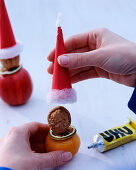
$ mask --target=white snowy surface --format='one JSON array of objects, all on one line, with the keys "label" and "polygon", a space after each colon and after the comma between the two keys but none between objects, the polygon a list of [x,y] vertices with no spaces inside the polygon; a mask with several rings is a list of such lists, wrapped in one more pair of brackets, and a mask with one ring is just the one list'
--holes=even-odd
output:
[{"label": "white snowy surface", "polygon": [[[5,0],[15,35],[17,40],[21,40],[24,44],[24,49],[21,55],[21,62],[31,75],[34,87],[33,94],[28,103],[22,106],[14,107],[9,106],[0,99],[0,138],[13,126],[17,126],[30,121],[37,121],[47,123],[47,117],[48,113],[55,105],[46,103],[46,96],[49,90],[51,90],[52,76],[49,75],[46,70],[49,64],[46,58],[51,49],[55,46],[56,38],[56,19],[58,12],[62,12],[64,16],[63,30],[65,39],[72,35],[82,32],[101,27],[106,27],[126,38],[132,41],[136,41],[136,0],[70,0],[66,1],[62,0]],[[131,170],[136,168],[136,143],[135,141],[112,150],[105,153],[99,153],[94,150],[88,150],[87,147],[90,143],[93,136],[94,135],[105,130],[128,122],[127,116],[133,118],[136,122],[136,116],[128,109],[127,104],[134,88],[132,88],[121,85],[105,79],[92,79],[73,85],[77,92],[77,103],[69,105],[63,105],[68,108],[72,116],[72,123],[77,129],[77,131],[81,139],[81,146],[79,152],[70,163],[55,169],[66,170],[90,170],[123,169]]]}]

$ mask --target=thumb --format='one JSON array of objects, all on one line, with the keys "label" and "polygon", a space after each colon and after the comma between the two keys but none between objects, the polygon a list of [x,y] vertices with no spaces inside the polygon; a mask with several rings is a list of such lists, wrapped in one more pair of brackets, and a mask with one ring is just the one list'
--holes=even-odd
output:
[{"label": "thumb", "polygon": [[88,66],[97,66],[99,67],[103,62],[105,51],[101,49],[96,49],[98,50],[89,51],[91,52],[77,53],[71,53],[62,55],[58,57],[58,63],[62,66],[68,68],[75,69],[73,68],[78,68]]},{"label": "thumb", "polygon": [[65,164],[67,162],[72,159],[72,154],[69,152],[59,151],[56,151],[52,152],[40,154],[37,154],[37,159],[35,160],[38,160],[34,163],[36,163],[36,167],[40,168],[41,169],[47,168],[51,168]]}]

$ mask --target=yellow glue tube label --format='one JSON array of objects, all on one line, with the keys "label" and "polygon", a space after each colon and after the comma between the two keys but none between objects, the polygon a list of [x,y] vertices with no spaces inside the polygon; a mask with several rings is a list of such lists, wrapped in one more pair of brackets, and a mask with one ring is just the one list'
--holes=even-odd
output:
[{"label": "yellow glue tube label", "polygon": [[129,142],[136,139],[136,124],[133,120],[129,118],[130,122],[124,125],[120,126],[107,130],[102,133],[98,134],[98,136],[99,136],[104,140],[105,148],[104,146],[104,151],[106,151],[112,149]]}]

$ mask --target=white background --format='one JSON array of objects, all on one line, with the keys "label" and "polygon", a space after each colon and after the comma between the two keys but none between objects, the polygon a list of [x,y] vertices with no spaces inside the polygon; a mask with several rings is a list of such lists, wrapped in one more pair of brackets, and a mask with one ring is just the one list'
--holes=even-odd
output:
[{"label": "white background", "polygon": [[[57,13],[61,11],[64,15],[64,22],[63,27],[64,39],[66,39],[70,36],[78,33],[101,27],[106,27],[129,40],[136,42],[136,0],[64,0],[9,0],[5,0],[10,18],[12,24],[16,39],[22,41],[24,45],[24,49],[21,55],[21,62],[25,68],[29,71],[33,81],[33,93],[31,98],[27,104],[17,107],[13,107],[9,106],[0,99],[0,135],[1,137],[8,131],[10,127],[19,125],[31,121],[37,121],[47,123],[47,117],[48,113],[55,105],[46,103],[46,97],[47,93],[51,88],[51,77],[46,70],[49,64],[46,58],[51,49],[55,47],[56,35],[56,25],[55,25]],[[127,104],[134,89],[132,88],[124,86],[105,79],[92,79],[73,85],[77,92],[78,100],[76,104],[68,105],[64,105],[71,112],[72,120],[72,124],[76,127],[81,140],[81,146],[79,152],[72,161],[65,165],[55,169],[76,170],[90,169],[94,170],[99,168],[99,170],[112,169],[131,169],[136,167],[136,143],[135,141],[102,154],[94,150],[88,150],[87,147],[90,143],[93,136],[94,135],[105,130],[128,122],[128,116],[136,120],[135,115],[128,109]]]}]

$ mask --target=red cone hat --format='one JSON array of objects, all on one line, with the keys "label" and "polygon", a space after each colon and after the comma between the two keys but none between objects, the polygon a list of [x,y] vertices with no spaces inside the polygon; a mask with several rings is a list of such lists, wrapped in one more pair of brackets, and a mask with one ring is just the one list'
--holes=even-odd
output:
[{"label": "red cone hat", "polygon": [[57,60],[59,55],[65,54],[65,48],[64,43],[62,30],[60,26],[58,26],[57,37],[56,44],[55,57],[54,66],[53,77],[52,90],[48,95],[48,100],[49,102],[58,103],[72,103],[76,101],[76,93],[74,89],[72,89],[71,80],[69,74],[69,70],[65,68],[64,68],[59,65]]},{"label": "red cone hat", "polygon": [[61,27],[58,27],[58,31],[56,45],[55,58],[54,67],[53,80],[52,89],[57,89],[61,90],[67,88],[72,88],[71,83],[70,76],[69,78],[69,73],[68,69],[66,69],[60,66],[57,61],[58,57],[59,56],[63,54],[65,54],[65,50],[63,36]]},{"label": "red cone hat", "polygon": [[22,45],[20,43],[16,42],[13,32],[10,22],[6,8],[4,1],[5,0],[0,0],[0,59],[6,59],[13,58],[19,55],[22,50]]}]

